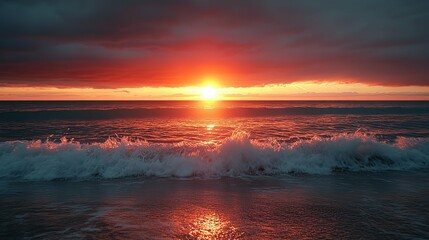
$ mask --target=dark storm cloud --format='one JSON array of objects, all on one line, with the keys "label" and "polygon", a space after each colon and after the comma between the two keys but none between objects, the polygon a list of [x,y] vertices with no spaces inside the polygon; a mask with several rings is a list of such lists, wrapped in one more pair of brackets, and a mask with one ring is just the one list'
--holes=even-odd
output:
[{"label": "dark storm cloud", "polygon": [[219,74],[224,76],[223,85],[248,86],[275,83],[285,83],[302,80],[337,81],[352,81],[384,85],[429,85],[428,63],[429,59],[429,1],[369,0],[353,1],[142,1],[0,1],[0,85],[120,87],[145,86],[173,86],[199,84],[193,77],[199,74]]}]

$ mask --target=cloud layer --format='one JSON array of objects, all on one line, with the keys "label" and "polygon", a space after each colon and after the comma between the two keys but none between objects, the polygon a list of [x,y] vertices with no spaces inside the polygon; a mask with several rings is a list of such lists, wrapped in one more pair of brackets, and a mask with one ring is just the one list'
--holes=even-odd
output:
[{"label": "cloud layer", "polygon": [[0,86],[43,86],[108,88],[154,86],[180,86],[199,85],[203,77],[209,75],[217,77],[223,86],[241,87],[294,82],[303,80],[357,82],[373,85],[396,86],[420,85],[429,87],[429,27],[429,1],[372,0],[350,1],[331,0],[323,1],[202,1],[89,1],[85,0],[65,1],[44,0],[36,1],[2,1],[0,3]]}]

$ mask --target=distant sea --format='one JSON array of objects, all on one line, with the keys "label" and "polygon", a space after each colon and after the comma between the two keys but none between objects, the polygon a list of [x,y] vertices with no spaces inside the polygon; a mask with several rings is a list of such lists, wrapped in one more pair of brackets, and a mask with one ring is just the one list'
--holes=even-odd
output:
[{"label": "distant sea", "polygon": [[429,108],[428,101],[134,101],[2,101],[0,105],[0,238],[81,239],[130,238],[147,239],[264,239],[273,238],[392,239],[429,238]]}]

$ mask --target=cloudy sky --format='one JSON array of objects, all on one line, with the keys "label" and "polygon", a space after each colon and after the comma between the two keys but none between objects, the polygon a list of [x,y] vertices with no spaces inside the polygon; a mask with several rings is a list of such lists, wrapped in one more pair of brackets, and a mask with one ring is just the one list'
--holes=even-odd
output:
[{"label": "cloudy sky", "polygon": [[219,88],[224,98],[249,99],[429,99],[429,1],[370,0],[278,1],[273,0],[219,1],[197,0],[148,1],[30,0],[0,0],[0,99],[178,99],[195,98],[198,94],[198,88],[209,82]]}]

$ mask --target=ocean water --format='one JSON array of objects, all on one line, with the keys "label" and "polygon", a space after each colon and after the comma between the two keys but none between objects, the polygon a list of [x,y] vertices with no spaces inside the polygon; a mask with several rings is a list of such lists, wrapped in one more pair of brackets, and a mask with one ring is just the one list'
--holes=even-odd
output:
[{"label": "ocean water", "polygon": [[429,101],[227,101],[211,102],[189,101],[70,101],[24,102],[0,102],[0,237],[54,239],[62,238],[81,239],[127,238],[148,239],[206,239],[329,238],[333,239],[386,238],[390,239],[429,238],[429,112]]}]

